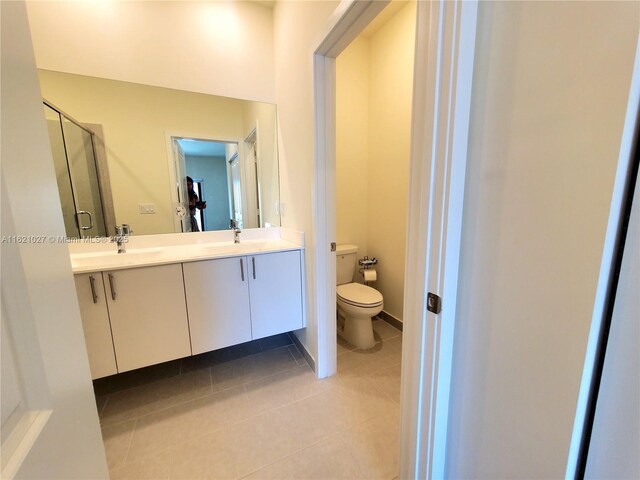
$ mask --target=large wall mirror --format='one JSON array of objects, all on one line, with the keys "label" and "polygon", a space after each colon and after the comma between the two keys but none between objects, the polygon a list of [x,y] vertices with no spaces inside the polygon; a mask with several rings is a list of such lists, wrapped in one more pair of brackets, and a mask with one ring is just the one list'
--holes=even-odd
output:
[{"label": "large wall mirror", "polygon": [[112,235],[115,224],[129,223],[135,234],[154,234],[227,229],[232,218],[242,228],[257,228],[280,225],[276,105],[45,70],[39,70],[40,81],[66,229],[68,237],[80,237]]}]

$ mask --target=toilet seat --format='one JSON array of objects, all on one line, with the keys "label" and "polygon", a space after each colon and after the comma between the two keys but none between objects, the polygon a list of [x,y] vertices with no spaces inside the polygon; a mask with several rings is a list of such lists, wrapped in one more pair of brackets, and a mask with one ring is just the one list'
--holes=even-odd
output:
[{"label": "toilet seat", "polygon": [[350,284],[338,285],[336,291],[338,299],[347,304],[358,307],[365,308],[373,308],[381,306],[383,303],[383,297],[381,293],[371,287],[357,283],[348,283]]}]

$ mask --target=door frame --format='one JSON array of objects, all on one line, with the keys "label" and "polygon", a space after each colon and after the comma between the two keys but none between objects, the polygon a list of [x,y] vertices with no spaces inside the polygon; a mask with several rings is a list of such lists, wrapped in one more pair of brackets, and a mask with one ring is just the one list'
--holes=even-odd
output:
[{"label": "door frame", "polygon": [[638,155],[636,143],[640,134],[640,36],[638,37],[621,141],[600,267],[584,361],[565,473],[565,479],[584,478],[588,454],[602,370],[607,346],[608,335],[615,297],[628,220],[627,214],[631,212],[631,203],[637,170],[637,160],[633,154]]},{"label": "door frame", "polygon": [[174,143],[174,139],[190,139],[223,143],[234,143],[238,145],[238,157],[240,162],[243,162],[244,155],[240,152],[241,148],[242,139],[234,137],[222,137],[218,136],[214,137],[208,134],[198,134],[182,132],[169,131],[165,131],[165,135],[167,152],[167,165],[169,178],[170,192],[170,207],[173,220],[175,233],[183,233],[181,222],[175,213],[175,209],[178,203],[178,196],[175,187],[178,182],[176,177],[174,165],[175,160]]},{"label": "door frame", "polygon": [[[444,476],[451,370],[467,150],[478,2],[435,0],[417,3],[417,14],[407,241],[407,252],[405,261],[404,338],[402,365],[400,478],[440,478]],[[317,323],[317,377],[322,378],[335,374],[337,366],[335,307],[335,254],[329,246],[335,241],[336,125],[335,59],[389,2],[343,0],[331,17],[327,31],[314,53],[315,154],[314,215],[316,287],[315,312]],[[443,308],[440,314],[427,313],[427,290],[443,298]]]}]

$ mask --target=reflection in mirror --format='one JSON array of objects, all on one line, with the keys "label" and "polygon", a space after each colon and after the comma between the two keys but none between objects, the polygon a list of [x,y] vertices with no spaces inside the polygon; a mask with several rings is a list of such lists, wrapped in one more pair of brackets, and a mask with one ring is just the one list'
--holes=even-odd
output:
[{"label": "reflection in mirror", "polygon": [[52,105],[45,103],[44,108],[51,146],[67,238],[82,238],[106,235],[106,226],[100,186],[98,182],[98,173],[95,156],[93,132],[69,119]]},{"label": "reflection in mirror", "polygon": [[[136,235],[228,229],[232,218],[244,229],[280,225],[279,204],[279,180],[275,105],[51,71],[39,70],[42,96],[69,118],[68,124],[58,117],[58,131],[52,126],[58,112],[47,112],[46,117],[51,122],[50,135],[57,171],[65,162],[78,163],[82,168],[82,175],[67,174],[73,184],[68,188],[58,182],[68,236],[112,235],[113,224],[130,223]],[[109,186],[105,189],[98,170],[98,180],[92,180],[89,174],[97,168],[87,159],[80,161],[81,153],[88,157],[91,143],[91,131],[95,132],[94,143],[104,146],[105,163],[108,167]],[[89,225],[89,216],[78,212],[90,210],[70,202],[66,208],[64,200],[86,198],[94,211],[104,211],[110,205],[115,214],[112,223],[108,212],[102,229],[78,230]],[[59,145],[64,143],[59,131],[74,138],[74,154],[60,152]],[[190,207],[186,176],[191,177],[194,196]],[[67,132],[71,126],[87,134]],[[94,223],[101,214],[96,214],[91,216]],[[99,208],[100,199],[108,205]]]},{"label": "reflection in mirror", "polygon": [[[207,231],[227,229],[232,218],[240,228],[244,228],[242,194],[240,178],[240,167],[238,161],[238,143],[174,137],[174,170],[179,181],[177,188],[179,202],[183,204],[186,214],[182,220],[182,231]],[[245,180],[246,190],[251,191],[256,189],[254,176]],[[246,217],[252,217],[254,225],[260,225],[259,217],[253,217],[257,208]]]}]

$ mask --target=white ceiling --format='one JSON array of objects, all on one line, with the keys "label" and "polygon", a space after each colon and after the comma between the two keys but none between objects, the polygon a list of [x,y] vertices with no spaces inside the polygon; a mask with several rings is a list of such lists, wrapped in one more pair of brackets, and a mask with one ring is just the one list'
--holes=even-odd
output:
[{"label": "white ceiling", "polygon": [[181,139],[177,141],[184,151],[185,156],[217,157],[225,157],[225,143],[221,142],[206,141],[202,140]]}]

